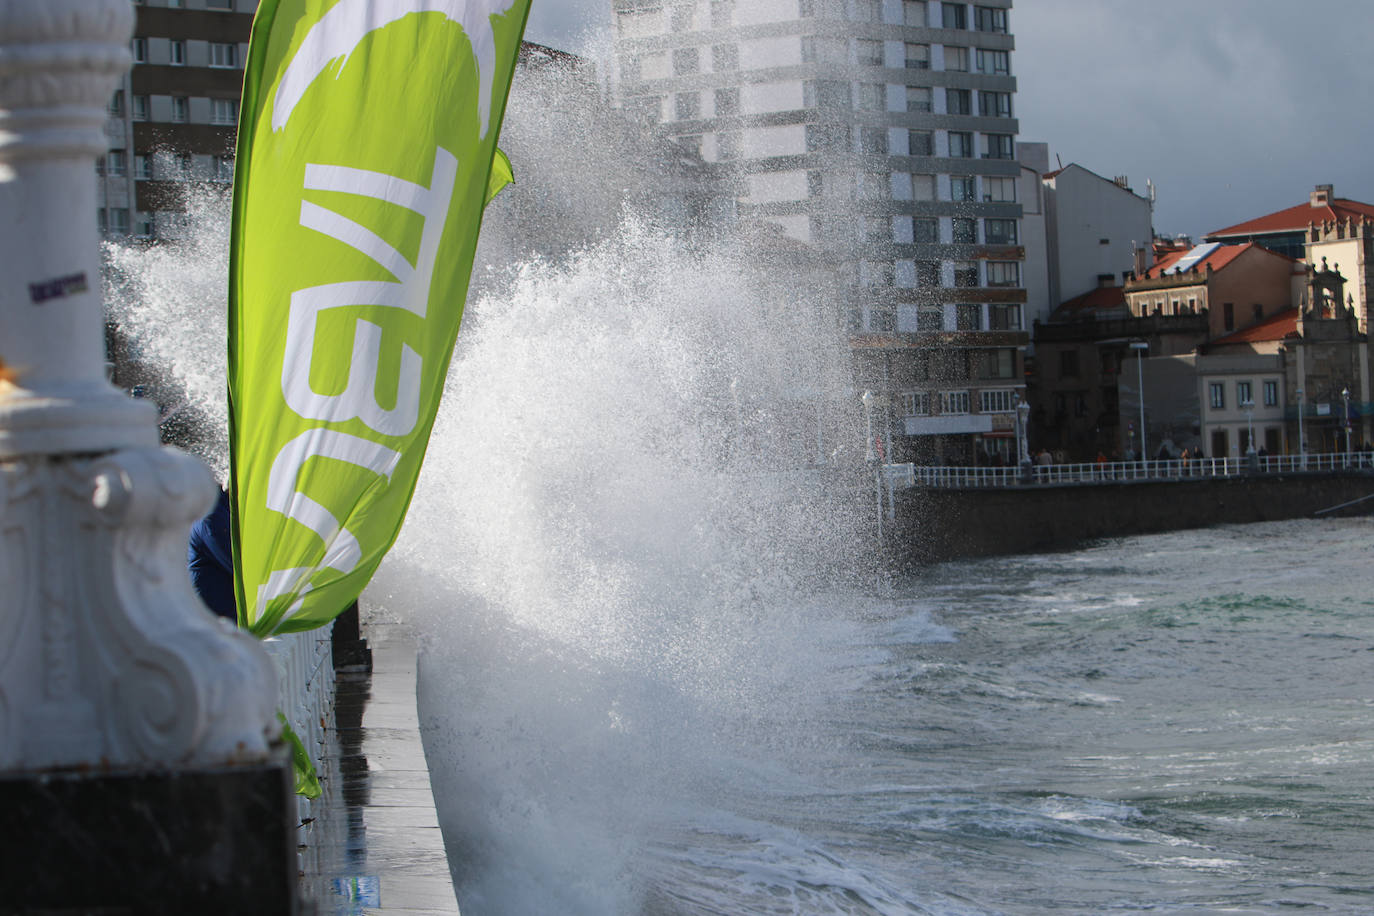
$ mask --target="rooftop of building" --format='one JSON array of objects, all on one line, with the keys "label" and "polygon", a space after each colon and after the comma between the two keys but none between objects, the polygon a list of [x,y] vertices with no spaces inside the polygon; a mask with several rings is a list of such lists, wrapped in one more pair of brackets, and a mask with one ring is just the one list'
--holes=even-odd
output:
[{"label": "rooftop of building", "polygon": [[1304,230],[1311,224],[1321,224],[1326,222],[1374,220],[1374,205],[1334,196],[1332,185],[1320,185],[1310,194],[1308,203],[1301,204],[1209,233],[1206,238],[1212,239],[1296,232]]},{"label": "rooftop of building", "polygon": [[1209,269],[1214,272],[1223,269],[1248,249],[1258,247],[1253,243],[1235,244],[1205,243],[1186,250],[1177,250],[1169,252],[1144,272],[1140,279],[1158,279],[1169,275],[1190,273],[1195,270],[1200,273]]},{"label": "rooftop of building", "polygon": [[1208,344],[1209,348],[1231,345],[1281,341],[1298,333],[1299,308],[1289,307],[1251,326],[1213,340]]},{"label": "rooftop of building", "polygon": [[1102,286],[1065,301],[1056,308],[1051,316],[1051,321],[1065,321],[1086,320],[1100,315],[1109,316],[1124,314],[1126,303],[1124,287],[1116,286]]}]

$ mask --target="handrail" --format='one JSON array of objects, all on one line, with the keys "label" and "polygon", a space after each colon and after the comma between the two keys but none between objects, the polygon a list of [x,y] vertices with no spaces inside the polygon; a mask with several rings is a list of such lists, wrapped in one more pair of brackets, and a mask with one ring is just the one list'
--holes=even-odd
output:
[{"label": "handrail", "polygon": [[890,490],[912,487],[953,488],[987,488],[1047,485],[1080,485],[1114,483],[1130,481],[1182,481],[1200,479],[1237,477],[1258,474],[1325,473],[1352,471],[1374,473],[1374,454],[1337,452],[1322,454],[1175,459],[1034,465],[1024,470],[1016,467],[927,466],[911,464],[890,464],[883,467],[884,481]]}]

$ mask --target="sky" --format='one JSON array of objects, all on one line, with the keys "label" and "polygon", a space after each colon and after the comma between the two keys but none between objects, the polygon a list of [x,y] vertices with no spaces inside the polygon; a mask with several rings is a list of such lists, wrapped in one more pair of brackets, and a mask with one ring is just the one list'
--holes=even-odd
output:
[{"label": "sky", "polygon": [[[1156,186],[1155,229],[1158,234],[1193,237],[1305,202],[1316,184],[1333,184],[1336,196],[1374,203],[1374,68],[1368,64],[1374,32],[1374,3],[1369,0],[1111,0],[1017,0],[1009,20],[1017,43],[1011,67],[1018,80],[1016,103],[1020,140],[1049,142],[1051,162],[1075,163],[1107,178],[1124,175],[1142,196],[1148,179]],[[534,0],[526,38],[575,52],[603,43],[609,31],[611,0]]]}]

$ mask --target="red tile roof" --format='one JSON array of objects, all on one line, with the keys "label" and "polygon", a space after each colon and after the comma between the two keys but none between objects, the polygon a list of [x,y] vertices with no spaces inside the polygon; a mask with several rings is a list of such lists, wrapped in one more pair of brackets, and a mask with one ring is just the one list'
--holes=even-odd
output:
[{"label": "red tile roof", "polygon": [[1234,236],[1242,236],[1299,231],[1305,229],[1311,223],[1320,223],[1345,219],[1374,219],[1374,206],[1349,199],[1336,198],[1325,204],[1318,206],[1305,203],[1245,222],[1208,233],[1207,238]]},{"label": "red tile roof", "polygon": [[[1255,246],[1252,242],[1238,245],[1220,245],[1207,257],[1199,261],[1196,266],[1199,273],[1204,273],[1209,264],[1214,272],[1220,270],[1233,261],[1246,250]],[[1166,255],[1147,270],[1141,279],[1157,279],[1170,273],[1173,267],[1181,261],[1190,253],[1191,250],[1172,252]]]},{"label": "red tile roof", "polygon": [[1210,342],[1207,347],[1235,344],[1251,343],[1282,340],[1297,333],[1299,310],[1295,307],[1289,307],[1256,324]]},{"label": "red tile roof", "polygon": [[1064,302],[1054,311],[1053,317],[1057,320],[1070,320],[1081,317],[1085,318],[1097,312],[1115,309],[1125,309],[1126,303],[1123,287],[1099,287]]}]

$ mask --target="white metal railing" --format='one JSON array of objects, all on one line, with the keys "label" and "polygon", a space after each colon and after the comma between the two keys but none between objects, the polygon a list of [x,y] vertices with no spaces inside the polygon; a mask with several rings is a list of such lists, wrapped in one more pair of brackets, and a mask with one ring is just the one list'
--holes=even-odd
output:
[{"label": "white metal railing", "polygon": [[327,770],[330,759],[327,749],[326,723],[332,722],[336,686],[332,652],[331,628],[319,628],[310,631],[276,636],[263,640],[262,644],[275,664],[278,675],[278,706],[310,755],[317,769],[325,794],[313,801],[303,796],[296,796],[298,816],[298,866],[308,871],[306,856],[319,856],[330,843],[322,842],[322,832],[338,826],[324,823],[337,781]]},{"label": "white metal railing", "polygon": [[1253,473],[1269,474],[1318,473],[1355,470],[1374,473],[1374,454],[1357,452],[1255,457],[1253,470],[1250,457],[1170,459],[1092,463],[1033,465],[1028,476],[1018,467],[944,467],[907,464],[884,466],[884,477],[889,490],[915,486],[960,488],[1009,487],[1042,484],[1087,484],[1142,480],[1183,480],[1242,476]]}]

